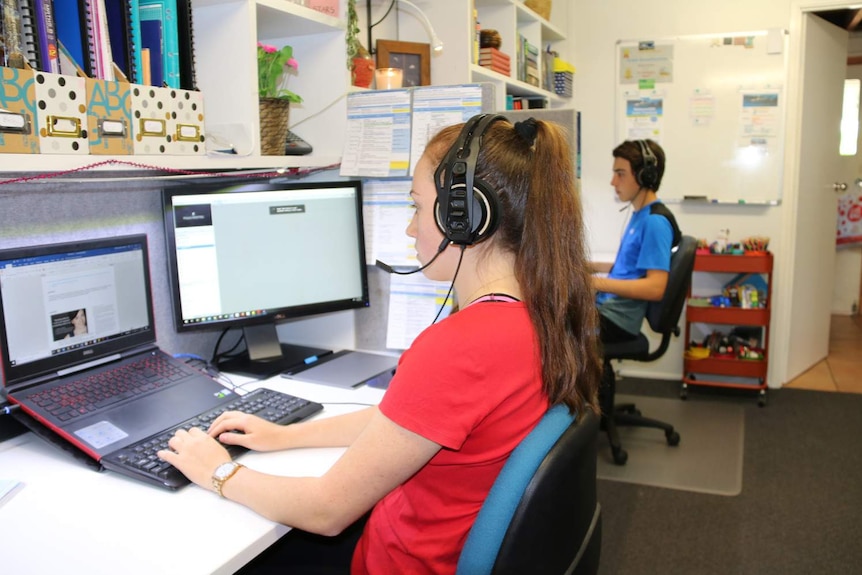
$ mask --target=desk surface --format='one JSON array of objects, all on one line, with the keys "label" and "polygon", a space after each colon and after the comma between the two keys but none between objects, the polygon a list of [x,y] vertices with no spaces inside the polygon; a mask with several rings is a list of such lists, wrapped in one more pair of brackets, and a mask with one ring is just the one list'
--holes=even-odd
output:
[{"label": "desk surface", "polygon": [[[20,575],[53,573],[122,574],[227,574],[235,572],[290,529],[268,520],[234,502],[218,498],[215,494],[192,484],[174,493],[147,485],[108,471],[97,473],[32,434],[28,433],[0,444],[0,478],[21,480],[25,487],[0,507],[0,551],[4,573]],[[340,405],[349,402],[377,404],[384,391],[364,386],[357,389],[341,389],[277,377],[247,384],[245,388],[267,387],[323,403],[324,411],[315,417],[326,417],[362,408],[358,405]],[[342,448],[314,448],[271,453],[246,453],[237,460],[252,468],[279,475],[322,476],[343,452]],[[251,380],[231,375],[234,385]]]}]

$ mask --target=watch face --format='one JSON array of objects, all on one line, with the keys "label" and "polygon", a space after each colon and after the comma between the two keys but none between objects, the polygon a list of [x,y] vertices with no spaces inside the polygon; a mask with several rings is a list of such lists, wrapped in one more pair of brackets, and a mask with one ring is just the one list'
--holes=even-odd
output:
[{"label": "watch face", "polygon": [[217,467],[214,473],[214,477],[221,479],[227,476],[230,472],[236,465],[234,462],[226,462]]}]

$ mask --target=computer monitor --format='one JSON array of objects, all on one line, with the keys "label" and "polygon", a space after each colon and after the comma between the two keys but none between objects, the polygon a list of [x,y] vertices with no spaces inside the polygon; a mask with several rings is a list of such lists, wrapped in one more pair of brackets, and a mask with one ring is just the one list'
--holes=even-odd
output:
[{"label": "computer monitor", "polygon": [[361,182],[352,180],[322,182],[198,184],[164,188],[163,200],[171,290],[176,327],[179,332],[210,329],[242,328],[248,353],[220,363],[220,369],[265,378],[293,368],[312,357],[330,351],[318,348],[280,344],[275,325],[284,320],[369,306],[363,232]]}]

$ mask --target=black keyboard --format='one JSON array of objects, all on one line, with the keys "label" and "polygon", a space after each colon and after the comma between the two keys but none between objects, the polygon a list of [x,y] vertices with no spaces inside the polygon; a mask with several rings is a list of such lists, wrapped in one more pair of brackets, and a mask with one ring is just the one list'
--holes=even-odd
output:
[{"label": "black keyboard", "polygon": [[[274,423],[285,425],[298,422],[322,410],[321,404],[269,389],[261,388],[240,397],[229,403],[197,416],[152,438],[127,447],[118,452],[105,457],[101,461],[104,467],[162,487],[176,489],[189,484],[189,480],[174,467],[156,456],[158,450],[169,449],[168,442],[178,429],[189,429],[199,427],[206,430],[214,419],[226,411],[240,411],[255,415]],[[225,445],[232,458],[247,451],[243,446]]]},{"label": "black keyboard", "polygon": [[67,421],[126,399],[164,386],[193,375],[192,369],[172,362],[165,356],[149,354],[135,361],[104,369],[32,395],[29,399],[61,421]]}]

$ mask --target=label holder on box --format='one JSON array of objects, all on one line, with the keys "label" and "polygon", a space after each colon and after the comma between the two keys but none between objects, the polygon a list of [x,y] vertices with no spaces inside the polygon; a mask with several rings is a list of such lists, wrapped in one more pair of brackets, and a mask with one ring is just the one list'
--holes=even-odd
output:
[{"label": "label holder on box", "polygon": [[79,118],[64,116],[49,115],[47,119],[47,132],[50,137],[57,137],[78,138],[82,136],[81,125],[81,121]]},{"label": "label holder on box", "polygon": [[25,134],[31,134],[31,123],[27,114],[23,112],[19,113],[12,112],[5,110],[0,110],[0,132],[7,132]]}]

